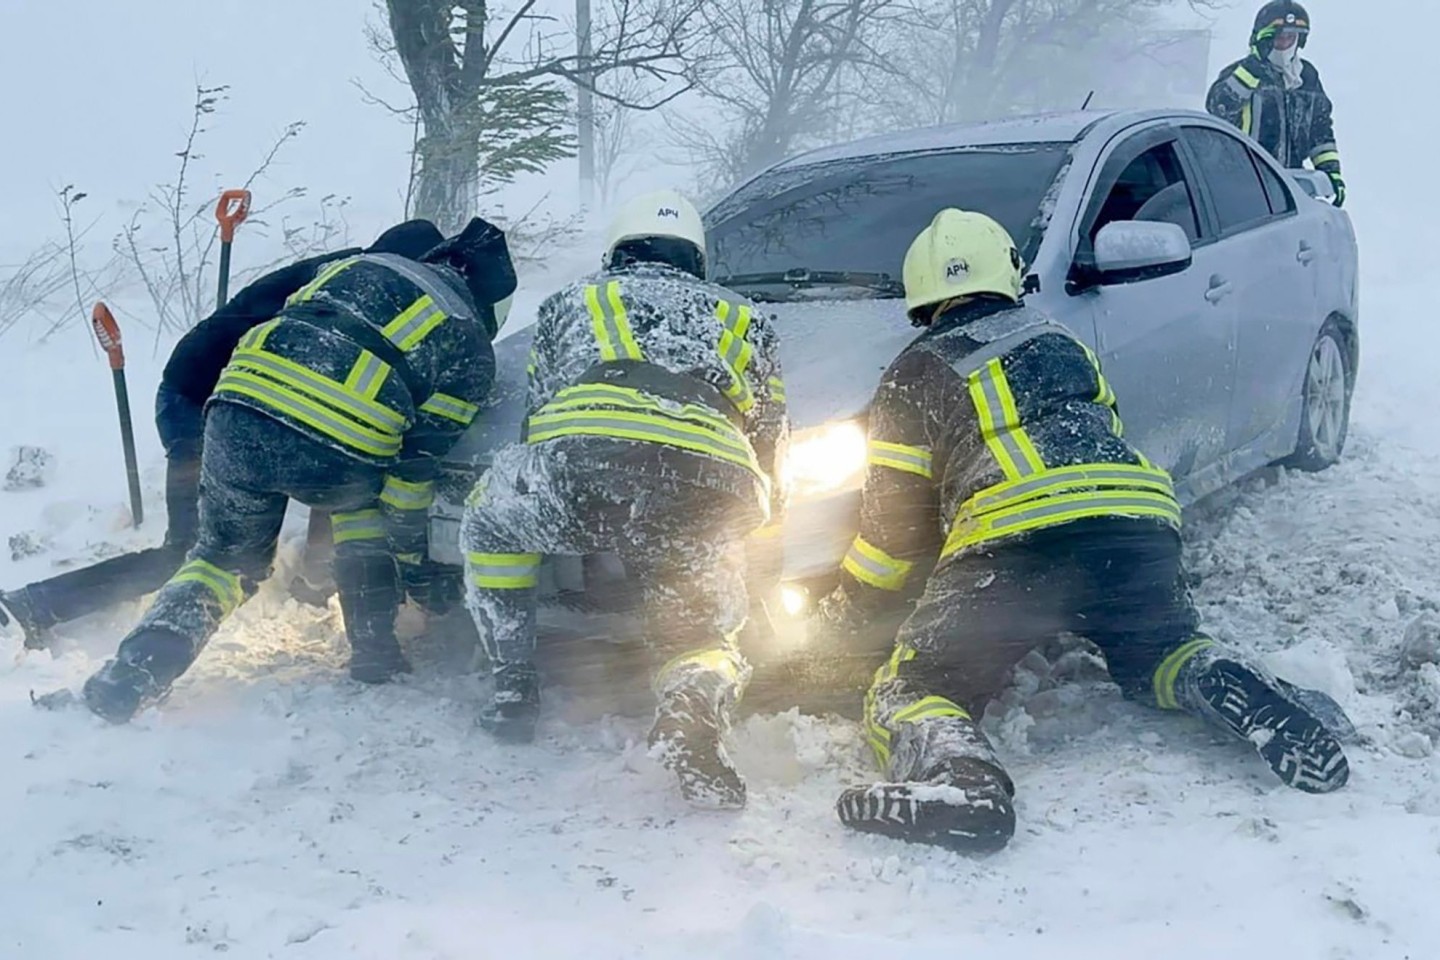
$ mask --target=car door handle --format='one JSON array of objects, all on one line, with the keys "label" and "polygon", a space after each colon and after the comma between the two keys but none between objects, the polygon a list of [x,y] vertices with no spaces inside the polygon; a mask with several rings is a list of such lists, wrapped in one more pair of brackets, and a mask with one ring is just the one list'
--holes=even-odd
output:
[{"label": "car door handle", "polygon": [[1303,265],[1308,265],[1314,261],[1317,256],[1317,254],[1313,247],[1306,241],[1301,241],[1297,255],[1297,260]]},{"label": "car door handle", "polygon": [[1213,275],[1210,281],[1210,286],[1205,295],[1205,299],[1212,304],[1217,304],[1233,292],[1233,285],[1218,275]]}]

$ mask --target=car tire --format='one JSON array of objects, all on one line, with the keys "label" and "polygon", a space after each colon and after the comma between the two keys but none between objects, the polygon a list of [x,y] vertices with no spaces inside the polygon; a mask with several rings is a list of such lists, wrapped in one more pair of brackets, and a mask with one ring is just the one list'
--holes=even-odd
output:
[{"label": "car tire", "polygon": [[1354,377],[1350,355],[1342,328],[1331,319],[1322,328],[1312,348],[1302,384],[1302,409],[1300,429],[1295,452],[1283,462],[1286,467],[1307,472],[1319,472],[1332,466],[1341,459],[1348,433]]}]

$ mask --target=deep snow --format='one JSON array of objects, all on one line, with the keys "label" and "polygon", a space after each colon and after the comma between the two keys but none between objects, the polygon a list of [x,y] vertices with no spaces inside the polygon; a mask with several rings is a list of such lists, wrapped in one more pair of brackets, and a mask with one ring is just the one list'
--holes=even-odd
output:
[{"label": "deep snow", "polygon": [[[1440,670],[1400,671],[1397,655],[1407,623],[1440,605],[1433,550],[1440,541],[1440,385],[1434,374],[1429,252],[1440,235],[1431,198],[1398,173],[1433,152],[1434,138],[1392,95],[1427,51],[1423,29],[1396,36],[1381,8],[1316,0],[1311,9],[1331,33],[1311,46],[1336,100],[1363,260],[1362,368],[1347,459],[1327,474],[1261,478],[1195,513],[1186,538],[1207,627],[1338,698],[1361,727],[1349,788],[1329,797],[1286,792],[1244,747],[1218,741],[1189,721],[1135,709],[1102,690],[1047,690],[1000,723],[1001,746],[1019,787],[1020,834],[1006,852],[981,862],[843,832],[831,809],[841,787],[871,775],[853,725],[792,715],[747,720],[733,751],[751,780],[751,807],[736,816],[688,810],[639,747],[644,725],[576,695],[555,704],[538,746],[498,748],[473,727],[480,689],[429,658],[412,684],[362,691],[342,679],[338,617],[283,598],[284,572],[225,628],[167,705],[118,730],[82,714],[34,711],[28,694],[80,682],[139,615],[135,605],[69,628],[59,657],[0,648],[0,957],[159,959],[206,956],[426,960],[509,957],[845,959],[901,949],[987,958],[1279,957],[1327,960],[1434,957],[1440,934],[1433,896],[1440,887]],[[57,453],[55,483],[42,490],[0,494],[0,538],[37,531],[52,542],[48,554],[0,566],[0,586],[45,575],[55,560],[150,542],[159,536],[161,459],[148,421],[158,363],[136,349],[130,376],[151,518],[143,531],[129,531],[108,376],[75,330],[50,348],[0,353],[4,406],[0,448],[39,442]]]}]

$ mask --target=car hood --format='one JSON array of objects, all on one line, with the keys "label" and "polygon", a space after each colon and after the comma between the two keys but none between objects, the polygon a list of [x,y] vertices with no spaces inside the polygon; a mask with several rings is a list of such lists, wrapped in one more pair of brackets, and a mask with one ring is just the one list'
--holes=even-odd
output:
[{"label": "car hood", "polygon": [[[906,320],[903,300],[860,300],[762,304],[777,331],[792,427],[799,430],[858,415],[865,409],[884,370],[918,332]],[[525,410],[526,366],[535,327],[516,331],[495,344],[497,376],[489,405],[446,458],[451,465],[484,466],[495,449],[518,439]]]}]

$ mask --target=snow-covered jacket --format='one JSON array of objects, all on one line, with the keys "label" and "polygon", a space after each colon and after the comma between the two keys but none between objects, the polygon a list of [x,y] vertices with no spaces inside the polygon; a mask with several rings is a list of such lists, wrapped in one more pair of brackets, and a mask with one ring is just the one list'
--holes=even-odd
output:
[{"label": "snow-covered jacket", "polygon": [[564,436],[590,436],[639,445],[655,445],[748,471],[765,489],[772,526],[784,515],[785,487],[778,466],[788,439],[789,425],[776,336],[768,318],[751,300],[663,264],[637,264],[587,277],[553,294],[540,307],[528,373],[526,440],[535,443]]},{"label": "snow-covered jacket", "polygon": [[843,562],[843,591],[875,598],[903,590],[916,563],[939,556],[940,563],[1034,531],[1089,517],[1141,517],[1179,529],[1180,513],[1169,477],[1123,439],[1114,392],[1103,376],[1095,355],[1063,326],[1025,306],[997,300],[961,305],[946,312],[890,365],[875,394],[870,413],[868,461],[860,530]]},{"label": "snow-covered jacket", "polygon": [[1253,52],[1249,57],[1225,68],[1210,89],[1207,100],[1207,112],[1230,123],[1252,137],[1289,169],[1299,168],[1308,159],[1316,170],[1338,174],[1341,169],[1332,116],[1332,103],[1313,64],[1304,61],[1301,87],[1287,91],[1281,70]]}]

